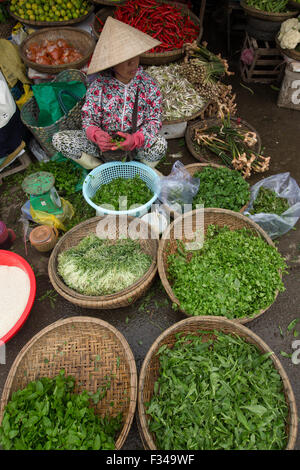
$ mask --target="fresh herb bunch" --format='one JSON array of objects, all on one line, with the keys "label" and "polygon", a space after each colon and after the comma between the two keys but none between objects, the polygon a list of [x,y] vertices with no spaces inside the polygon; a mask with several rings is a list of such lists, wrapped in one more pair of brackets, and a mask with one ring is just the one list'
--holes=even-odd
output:
[{"label": "fresh herb bunch", "polygon": [[[144,205],[153,197],[153,193],[139,175],[136,175],[132,178],[125,179],[121,177],[113,179],[108,183],[101,186],[96,192],[92,200],[97,206],[109,205],[114,207],[114,210],[126,210],[130,208],[134,205]],[[127,200],[123,207],[119,200],[120,197],[126,197]]]},{"label": "fresh herb bunch", "polygon": [[29,165],[27,169],[18,175],[18,173],[10,176],[4,181],[11,185],[17,184],[21,185],[25,177],[37,172],[44,171],[52,173],[55,179],[55,187],[61,196],[68,196],[76,192],[76,187],[83,179],[84,175],[82,168],[75,166],[70,160],[58,161],[36,162]]},{"label": "fresh herb bunch", "polygon": [[200,183],[199,190],[193,201],[193,208],[196,208],[196,204],[202,204],[206,207],[213,207],[226,209],[234,211],[238,211],[249,201],[250,195],[250,187],[249,183],[245,181],[239,172],[231,170],[227,168],[216,168],[207,166],[200,171],[195,173],[193,176],[200,179]]},{"label": "fresh herb bunch", "polygon": [[149,421],[149,430],[155,434],[157,449],[165,450],[283,450],[287,445],[286,425],[288,417],[288,408],[282,388],[282,381],[268,354],[262,354],[256,346],[235,335],[231,335],[216,331],[211,332],[209,339],[207,331],[198,331],[199,336],[195,334],[177,334],[173,348],[164,345],[158,350],[160,366],[159,377],[154,386],[154,394],[146,406],[147,414],[151,417]]},{"label": "fresh herb bunch", "polygon": [[289,203],[287,199],[278,196],[275,191],[265,187],[261,186],[259,189],[257,196],[253,204],[253,207],[249,214],[265,213],[281,215],[284,212],[290,208]]},{"label": "fresh herb bunch", "polygon": [[95,404],[104,397],[109,386],[109,382],[94,394],[84,391],[80,394],[74,393],[75,381],[74,377],[65,375],[65,371],[61,370],[57,377],[51,378],[43,377],[28,384],[25,388],[14,393],[5,408],[2,424],[0,428],[0,442],[5,450],[111,450],[115,449],[114,439],[117,432],[121,427],[122,421],[122,414],[115,417],[107,416],[103,418],[96,415],[91,405],[91,399]]},{"label": "fresh herb bunch", "polygon": [[68,286],[81,294],[93,296],[109,295],[125,289],[139,280],[148,270],[152,262],[151,256],[143,252],[138,240],[126,239],[121,239],[112,244],[110,240],[101,239],[94,234],[91,234],[82,239],[78,245],[66,250],[59,254],[58,259],[58,272]]},{"label": "fresh herb bunch", "polygon": [[283,13],[288,11],[288,0],[246,0],[246,4],[249,6],[262,11],[273,13]]},{"label": "fresh herb bunch", "polygon": [[93,217],[95,217],[96,213],[94,208],[89,205],[85,200],[81,192],[77,192],[68,196],[68,200],[72,205],[74,212],[72,219],[66,223],[64,222],[65,227],[67,231],[82,222]]},{"label": "fresh herb bunch", "polygon": [[269,245],[262,238],[255,236],[251,231],[244,228],[232,231],[226,226],[221,228],[211,224],[207,229],[205,241],[201,250],[188,252],[181,241],[176,242],[180,245],[175,253],[168,255],[168,275],[174,294],[179,299],[181,309],[190,315],[216,315],[224,316],[230,319],[252,317],[268,306],[274,301],[277,291],[284,291],[284,286],[280,276],[280,272],[285,273],[287,266],[284,260],[275,247]]}]

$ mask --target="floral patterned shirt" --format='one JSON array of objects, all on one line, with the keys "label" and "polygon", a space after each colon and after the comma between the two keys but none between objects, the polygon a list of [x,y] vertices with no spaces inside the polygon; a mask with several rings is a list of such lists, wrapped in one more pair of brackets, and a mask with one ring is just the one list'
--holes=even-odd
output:
[{"label": "floral patterned shirt", "polygon": [[87,91],[85,103],[82,109],[82,120],[83,128],[86,129],[90,126],[97,126],[111,135],[119,131],[130,133],[132,128],[132,117],[137,87],[139,90],[138,109],[137,130],[142,132],[144,136],[144,147],[149,148],[154,142],[156,136],[162,125],[162,95],[156,82],[140,66],[135,76],[127,85],[117,80],[110,71],[100,75],[92,82]]}]

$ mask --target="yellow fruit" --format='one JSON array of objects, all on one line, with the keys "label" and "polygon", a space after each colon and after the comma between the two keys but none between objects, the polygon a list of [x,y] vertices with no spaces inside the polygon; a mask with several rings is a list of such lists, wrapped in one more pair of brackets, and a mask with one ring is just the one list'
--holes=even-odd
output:
[{"label": "yellow fruit", "polygon": [[35,15],[30,15],[29,18],[31,21],[35,21]]}]

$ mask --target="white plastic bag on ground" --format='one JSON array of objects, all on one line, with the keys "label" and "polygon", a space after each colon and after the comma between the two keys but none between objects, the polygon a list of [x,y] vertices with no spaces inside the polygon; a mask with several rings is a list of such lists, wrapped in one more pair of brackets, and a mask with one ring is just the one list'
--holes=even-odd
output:
[{"label": "white plastic bag on ground", "polygon": [[[255,222],[268,234],[270,238],[274,239],[283,235],[293,228],[300,217],[300,189],[296,181],[291,177],[289,172],[286,172],[268,177],[260,181],[251,187],[251,193],[249,205],[244,212],[244,215],[249,217]],[[259,190],[261,186],[269,189],[275,191],[277,195],[287,199],[290,205],[289,209],[280,215],[264,213],[254,214],[250,214],[251,211]]]}]

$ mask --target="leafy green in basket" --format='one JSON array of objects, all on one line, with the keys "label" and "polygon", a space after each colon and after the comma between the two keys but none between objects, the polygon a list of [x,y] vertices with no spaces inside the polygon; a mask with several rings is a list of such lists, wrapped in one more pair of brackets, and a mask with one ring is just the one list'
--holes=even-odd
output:
[{"label": "leafy green in basket", "polygon": [[157,448],[163,450],[267,450],[284,449],[287,443],[286,426],[288,415],[288,408],[283,390],[282,380],[269,357],[269,353],[262,354],[257,347],[236,336],[216,331],[212,332],[200,331],[195,334],[186,334],[178,333],[173,348],[163,345],[158,352],[160,365],[159,376],[154,386],[154,392],[150,401],[145,404],[149,422],[149,430],[154,433]]},{"label": "leafy green in basket", "polygon": [[207,166],[200,171],[195,173],[193,176],[200,179],[200,184],[198,192],[193,201],[193,208],[195,208],[197,204],[204,204],[204,207],[210,207],[221,208],[235,211],[239,211],[246,205],[250,198],[250,188],[249,183],[245,181],[240,173],[225,167],[216,168]]},{"label": "leafy green in basket", "polygon": [[177,242],[177,250],[168,256],[168,277],[171,283],[174,294],[180,302],[180,308],[190,315],[220,315],[229,318],[239,318],[252,317],[267,307],[274,301],[277,291],[284,291],[284,286],[279,273],[286,273],[286,263],[275,247],[268,244],[261,238],[254,235],[252,231],[245,229],[231,230],[225,226],[221,228],[214,225],[209,225],[206,233],[203,249],[188,252]]},{"label": "leafy green in basket", "polygon": [[115,441],[116,434],[120,429],[122,422],[122,414],[114,417],[108,415],[102,418],[96,415],[94,409],[91,405],[91,399],[95,404],[104,397],[108,387],[105,386],[94,394],[84,391],[80,393],[74,393],[75,383],[74,377],[65,375],[65,371],[61,370],[58,376],[51,379],[44,377],[29,383],[26,387],[15,392],[6,406],[0,430],[0,442],[5,450],[110,450],[115,449]]},{"label": "leafy green in basket", "polygon": [[[132,178],[128,178],[128,179],[120,177],[112,180],[108,183],[102,185],[96,192],[92,200],[97,206],[109,205],[113,206],[116,211],[129,209],[134,205],[144,205],[153,197],[153,193],[139,175],[137,175]],[[126,207],[120,207],[120,197],[127,197]]]}]

